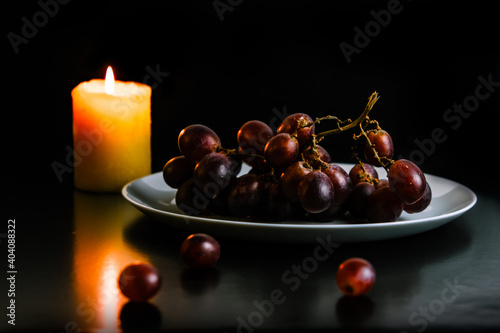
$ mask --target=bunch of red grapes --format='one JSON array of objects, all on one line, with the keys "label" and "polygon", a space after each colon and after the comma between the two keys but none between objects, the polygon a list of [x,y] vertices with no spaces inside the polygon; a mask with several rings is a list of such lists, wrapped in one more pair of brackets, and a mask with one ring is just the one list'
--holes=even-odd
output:
[{"label": "bunch of red grapes", "polygon": [[[413,162],[403,159],[392,161],[394,150],[391,136],[379,126],[378,122],[369,118],[368,114],[379,97],[376,91],[370,98],[364,112],[354,121],[348,120],[342,121],[336,117],[328,116],[314,120],[305,113],[291,114],[283,120],[276,133],[266,124],[258,120],[251,120],[242,125],[237,134],[238,147],[234,149],[224,149],[216,133],[205,125],[195,124],[185,128],[179,133],[178,144],[181,155],[173,158],[167,162],[163,170],[164,181],[172,188],[177,188],[176,201],[178,208],[188,215],[213,214],[225,216],[258,217],[265,221],[281,221],[293,219],[304,219],[321,222],[329,222],[348,213],[358,221],[381,222],[396,221],[404,211],[411,213],[421,212],[429,205],[432,196],[430,188],[422,171]],[[317,143],[327,136],[358,128],[360,133],[353,135],[354,142],[362,144],[366,163],[361,160],[355,150],[354,156],[358,162],[348,173],[338,165],[332,162],[328,151]],[[316,124],[324,120],[334,120],[336,125],[335,129],[316,134]],[[387,179],[380,179],[373,166],[383,167],[387,172]],[[238,176],[243,162],[252,168],[247,174]]]}]

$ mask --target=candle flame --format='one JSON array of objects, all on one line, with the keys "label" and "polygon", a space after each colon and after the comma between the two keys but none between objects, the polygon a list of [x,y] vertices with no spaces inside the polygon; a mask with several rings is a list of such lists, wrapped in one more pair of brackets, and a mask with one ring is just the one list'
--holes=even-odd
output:
[{"label": "candle flame", "polygon": [[114,95],[115,91],[114,76],[111,66],[108,66],[106,73],[105,80],[105,93],[107,94]]}]

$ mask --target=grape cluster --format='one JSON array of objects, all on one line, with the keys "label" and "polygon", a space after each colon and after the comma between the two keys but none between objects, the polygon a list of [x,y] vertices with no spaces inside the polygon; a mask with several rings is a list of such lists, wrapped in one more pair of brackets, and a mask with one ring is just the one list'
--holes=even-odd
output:
[{"label": "grape cluster", "polygon": [[[432,197],[431,190],[421,170],[413,162],[403,159],[392,161],[394,150],[392,139],[388,132],[380,128],[379,123],[367,117],[379,96],[375,92],[370,98],[363,114],[354,121],[348,120],[342,121],[336,117],[329,116],[313,120],[308,114],[298,113],[290,115],[283,120],[275,133],[268,125],[258,120],[252,120],[243,124],[237,134],[238,147],[234,149],[224,149],[216,133],[206,126],[199,124],[190,125],[181,131],[178,138],[178,146],[182,155],[173,158],[166,163],[163,170],[163,177],[168,186],[177,189],[176,202],[179,209],[188,215],[213,214],[225,216],[257,217],[265,221],[280,221],[292,219],[305,219],[321,222],[328,222],[349,212],[358,221],[381,222],[396,221],[404,210],[409,213],[420,212],[428,206]],[[354,135],[353,156],[359,161],[348,173],[332,161],[329,152],[317,143],[327,136],[343,132],[357,127],[360,132]],[[316,125],[325,120],[336,121],[336,129],[316,134]],[[380,179],[373,166],[383,167],[387,172],[387,179]],[[252,167],[249,173],[238,176],[243,162]],[[356,147],[361,142],[366,163],[359,158]]]}]

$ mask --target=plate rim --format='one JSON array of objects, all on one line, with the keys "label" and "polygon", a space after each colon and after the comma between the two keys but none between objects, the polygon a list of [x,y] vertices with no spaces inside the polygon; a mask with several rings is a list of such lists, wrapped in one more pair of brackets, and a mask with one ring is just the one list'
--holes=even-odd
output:
[{"label": "plate rim", "polygon": [[[160,171],[131,181],[123,186],[121,193],[124,198],[136,208],[140,207],[144,210],[178,219],[183,219],[192,220],[198,222],[206,222],[215,223],[223,225],[234,225],[259,228],[284,229],[321,229],[325,230],[344,229],[366,229],[375,228],[379,229],[395,227],[409,227],[416,224],[431,223],[435,223],[443,220],[457,218],[472,208],[477,202],[477,196],[471,189],[464,185],[446,178],[426,173],[424,175],[455,184],[468,194],[468,201],[464,201],[464,203],[468,202],[465,206],[457,210],[440,215],[411,220],[371,223],[367,222],[349,223],[316,222],[298,221],[299,223],[258,221],[241,221],[228,218],[222,218],[202,216],[193,216],[159,209],[151,206],[146,203],[136,201],[131,197],[136,197],[129,190],[134,183],[149,177],[160,177],[162,172]],[[341,163],[335,163],[345,169],[345,166],[352,166],[355,164]],[[178,190],[168,187],[171,190],[177,191]]]}]

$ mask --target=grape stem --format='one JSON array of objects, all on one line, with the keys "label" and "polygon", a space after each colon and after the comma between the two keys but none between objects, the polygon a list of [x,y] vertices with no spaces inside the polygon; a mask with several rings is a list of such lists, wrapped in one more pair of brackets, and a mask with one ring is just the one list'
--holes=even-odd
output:
[{"label": "grape stem", "polygon": [[[347,119],[343,121],[337,117],[329,115],[324,117],[318,118],[312,123],[306,121],[299,123],[297,130],[294,134],[296,134],[300,128],[308,127],[319,123],[324,120],[334,120],[337,124],[337,128],[332,130],[327,131],[312,135],[312,151],[315,160],[320,162],[321,167],[327,167],[325,162],[321,160],[317,147],[319,142],[327,136],[340,133],[356,127],[357,125],[362,126],[365,120],[370,121],[368,115],[375,104],[379,98],[379,94],[375,91],[369,98],[368,102],[362,114],[354,121]],[[378,128],[378,122],[377,125]]]},{"label": "grape stem", "polygon": [[264,159],[265,157],[261,155],[252,153],[242,153],[237,150],[239,149],[227,149],[220,146],[218,146],[216,152],[218,152],[224,154],[228,156],[234,156],[253,157],[258,157]]},{"label": "grape stem", "polygon": [[[376,91],[369,97],[369,100],[363,112],[356,120],[352,121],[348,119],[342,122],[338,117],[328,116],[316,119],[315,123],[318,123],[323,120],[336,120],[338,125],[339,126],[335,129],[319,133],[316,136],[317,143],[324,138],[324,137],[346,131],[355,127],[363,123],[363,122],[367,117],[374,105],[380,97]],[[342,126],[340,126],[348,121],[349,124]]]},{"label": "grape stem", "polygon": [[364,166],[364,163],[359,157],[354,146],[352,146],[353,154],[353,158],[357,160],[357,165],[359,165],[362,170],[362,174],[358,176],[360,177],[364,177],[368,180],[366,181],[370,183],[373,185],[377,185],[379,181],[379,179],[372,177],[370,173],[367,172]]}]

